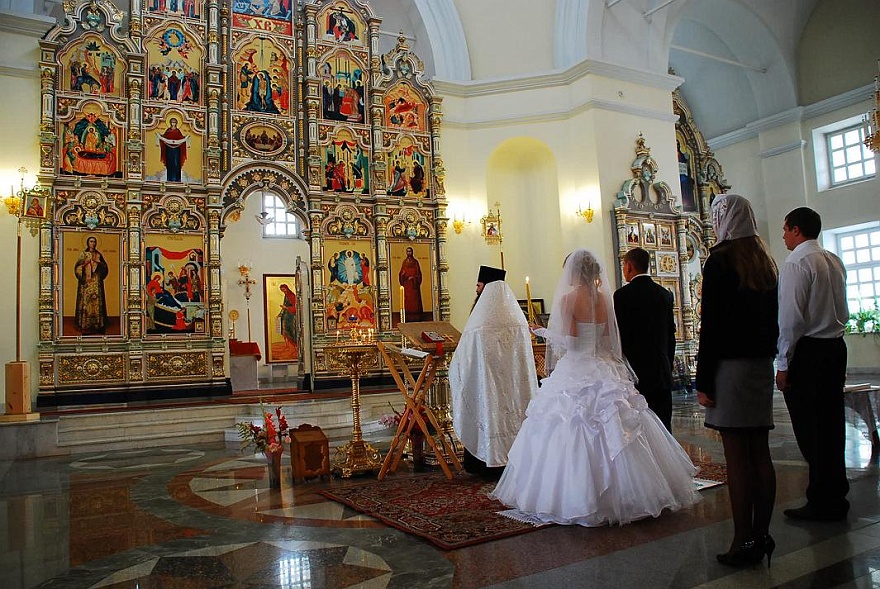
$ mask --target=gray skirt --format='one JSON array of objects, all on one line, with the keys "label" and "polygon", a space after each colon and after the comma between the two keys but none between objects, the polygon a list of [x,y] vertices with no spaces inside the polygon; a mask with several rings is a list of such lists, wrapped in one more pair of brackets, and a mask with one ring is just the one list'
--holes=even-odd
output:
[{"label": "gray skirt", "polygon": [[725,359],[720,362],[715,380],[715,407],[706,408],[705,419],[705,426],[714,429],[734,429],[738,428],[769,429],[774,428],[772,406],[775,378],[772,358],[748,358],[744,359]]}]

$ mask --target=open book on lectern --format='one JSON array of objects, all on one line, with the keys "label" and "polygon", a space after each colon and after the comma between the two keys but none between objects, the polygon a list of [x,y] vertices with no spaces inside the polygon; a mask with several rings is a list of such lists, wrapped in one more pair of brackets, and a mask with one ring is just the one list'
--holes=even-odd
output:
[{"label": "open book on lectern", "polygon": [[383,343],[384,347],[390,351],[401,355],[419,359],[422,359],[429,355],[429,353],[418,349],[407,347],[402,348],[389,343]]},{"label": "open book on lectern", "polygon": [[445,353],[455,350],[462,334],[450,323],[445,321],[401,323],[396,326],[406,340],[407,348],[412,348],[433,354],[437,349],[439,343]]}]

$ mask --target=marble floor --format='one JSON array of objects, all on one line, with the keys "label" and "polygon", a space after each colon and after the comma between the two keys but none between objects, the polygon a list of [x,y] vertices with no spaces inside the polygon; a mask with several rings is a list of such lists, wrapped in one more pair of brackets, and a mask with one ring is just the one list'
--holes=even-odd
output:
[{"label": "marble floor", "polygon": [[[85,454],[71,457],[0,462],[0,589],[61,588],[155,589],[162,588],[362,588],[669,587],[778,587],[787,588],[880,587],[880,501],[877,450],[858,428],[848,425],[847,459],[852,509],[846,522],[800,523],[785,519],[781,509],[800,505],[807,472],[795,443],[781,396],[775,402],[777,428],[770,435],[778,479],[777,509],[771,531],[778,544],[771,567],[732,569],[717,563],[713,555],[726,550],[732,534],[726,485],[702,491],[703,501],[691,509],[615,528],[551,527],[454,551],[443,551],[419,538],[382,525],[316,493],[319,489],[365,481],[364,476],[293,484],[288,461],[280,492],[268,490],[265,461],[224,444]],[[708,462],[723,462],[719,437],[702,426],[702,412],[692,397],[677,398],[673,426],[677,438],[694,458]],[[403,469],[392,476],[419,476]]]}]

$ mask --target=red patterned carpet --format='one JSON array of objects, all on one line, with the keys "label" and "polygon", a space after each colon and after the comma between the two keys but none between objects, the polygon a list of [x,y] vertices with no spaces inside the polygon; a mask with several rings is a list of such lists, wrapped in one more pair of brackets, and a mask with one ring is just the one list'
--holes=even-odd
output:
[{"label": "red patterned carpet", "polygon": [[[507,509],[503,504],[486,496],[496,483],[471,475],[459,474],[452,480],[447,480],[440,471],[420,476],[393,478],[356,485],[317,491],[322,495],[375,518],[402,531],[419,536],[443,549],[452,550],[539,529],[535,526],[502,516],[496,513]],[[710,463],[698,463],[699,488],[704,489],[726,482],[725,465]]]},{"label": "red patterned carpet", "polygon": [[461,474],[448,481],[441,471],[422,476],[394,478],[353,486],[319,491],[322,495],[351,507],[402,531],[422,537],[441,548],[451,550],[531,531],[539,528],[496,514],[507,507],[487,496],[497,483],[467,474]]},{"label": "red patterned carpet", "polygon": [[696,477],[697,478],[699,491],[716,486],[726,484],[727,480],[727,470],[725,464],[721,464],[709,462],[694,462],[698,470]]}]

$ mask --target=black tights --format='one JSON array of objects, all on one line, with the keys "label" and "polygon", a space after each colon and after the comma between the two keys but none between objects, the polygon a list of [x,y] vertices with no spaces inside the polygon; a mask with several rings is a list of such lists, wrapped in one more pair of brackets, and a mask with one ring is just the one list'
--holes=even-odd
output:
[{"label": "black tights", "polygon": [[734,537],[731,548],[735,548],[750,540],[768,533],[776,496],[776,475],[770,454],[767,430],[743,429],[745,430],[723,430],[721,434],[727,467],[728,487],[734,525]]}]

